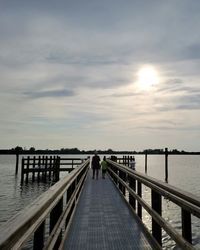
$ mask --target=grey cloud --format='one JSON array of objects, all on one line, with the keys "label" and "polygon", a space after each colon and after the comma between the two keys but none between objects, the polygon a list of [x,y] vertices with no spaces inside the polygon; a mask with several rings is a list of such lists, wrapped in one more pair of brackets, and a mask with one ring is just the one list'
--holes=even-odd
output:
[{"label": "grey cloud", "polygon": [[64,97],[70,97],[75,95],[74,91],[62,89],[61,90],[57,90],[41,91],[36,91],[24,92],[24,95],[28,97],[33,99],[42,98],[51,97],[55,98]]},{"label": "grey cloud", "polygon": [[143,129],[154,130],[173,130],[186,131],[190,130],[194,131],[195,130],[199,131],[199,128],[200,126],[155,126],[151,125],[153,126],[142,126],[137,128],[141,129],[139,128]]},{"label": "grey cloud", "polygon": [[181,79],[177,78],[173,79],[171,79],[166,81],[158,86],[158,92],[167,93],[172,93],[185,92],[187,94],[191,94],[200,92],[200,87],[196,86],[189,85]]},{"label": "grey cloud", "polygon": [[114,93],[114,94],[108,96],[111,97],[128,97],[141,95],[138,93],[120,93],[122,94],[118,93]]},{"label": "grey cloud", "polygon": [[163,112],[164,111],[185,110],[200,110],[200,94],[196,93],[198,94],[185,94],[181,96],[174,96],[170,97],[163,102],[159,102],[163,104],[156,106],[156,110],[159,111]]}]

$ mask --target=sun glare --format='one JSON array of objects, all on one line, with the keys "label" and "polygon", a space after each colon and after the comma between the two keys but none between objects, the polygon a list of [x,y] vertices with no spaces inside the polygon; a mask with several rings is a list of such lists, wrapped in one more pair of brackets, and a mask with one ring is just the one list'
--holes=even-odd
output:
[{"label": "sun glare", "polygon": [[154,68],[150,66],[146,66],[146,67],[141,68],[138,73],[138,84],[141,89],[147,90],[151,87],[157,84],[158,84],[159,80],[158,73],[155,68]]}]

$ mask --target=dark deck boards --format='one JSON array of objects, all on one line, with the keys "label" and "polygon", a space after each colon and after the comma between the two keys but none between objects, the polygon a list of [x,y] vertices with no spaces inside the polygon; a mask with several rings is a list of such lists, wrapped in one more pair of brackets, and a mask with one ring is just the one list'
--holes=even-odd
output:
[{"label": "dark deck boards", "polygon": [[90,170],[82,193],[71,225],[65,245],[65,249],[72,250],[102,250],[107,249],[111,250],[146,249],[153,249],[142,231],[142,227],[140,226],[132,213],[116,188],[107,175],[105,179],[99,178],[99,180],[92,180]]}]

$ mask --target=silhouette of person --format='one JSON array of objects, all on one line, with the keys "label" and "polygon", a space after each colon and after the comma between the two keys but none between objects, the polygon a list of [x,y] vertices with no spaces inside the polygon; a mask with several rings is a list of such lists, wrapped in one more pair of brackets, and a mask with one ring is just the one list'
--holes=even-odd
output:
[{"label": "silhouette of person", "polygon": [[105,179],[105,175],[107,170],[107,166],[108,166],[106,161],[106,157],[104,155],[103,160],[102,162],[101,160],[102,174],[102,178]]},{"label": "silhouette of person", "polygon": [[134,170],[135,170],[135,165],[136,163],[134,155],[133,158],[131,155],[129,163],[129,167]]},{"label": "silhouette of person", "polygon": [[98,177],[100,166],[100,158],[97,153],[97,151],[95,151],[95,153],[92,159],[92,163],[93,175],[93,180],[95,177],[96,174],[96,178],[98,181]]}]

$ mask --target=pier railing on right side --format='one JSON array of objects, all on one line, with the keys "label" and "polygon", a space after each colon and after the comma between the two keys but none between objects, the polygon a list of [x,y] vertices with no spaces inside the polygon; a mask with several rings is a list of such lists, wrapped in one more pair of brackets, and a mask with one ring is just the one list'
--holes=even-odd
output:
[{"label": "pier railing on right side", "polygon": [[[175,241],[177,245],[183,249],[195,249],[192,243],[192,225],[191,214],[200,219],[200,199],[197,197],[156,179],[140,173],[114,161],[107,159],[109,165],[108,172],[112,179],[115,184],[124,196],[127,196],[127,191],[129,194],[129,204],[134,212],[139,218],[142,223],[142,207],[146,210],[152,218],[152,228],[151,233],[158,243],[162,246],[162,229],[169,235],[171,239]],[[172,225],[162,217],[162,197],[166,198],[180,207],[181,211],[181,215],[182,235],[178,233]],[[142,187],[143,185],[151,189],[151,207],[142,197]]]}]

